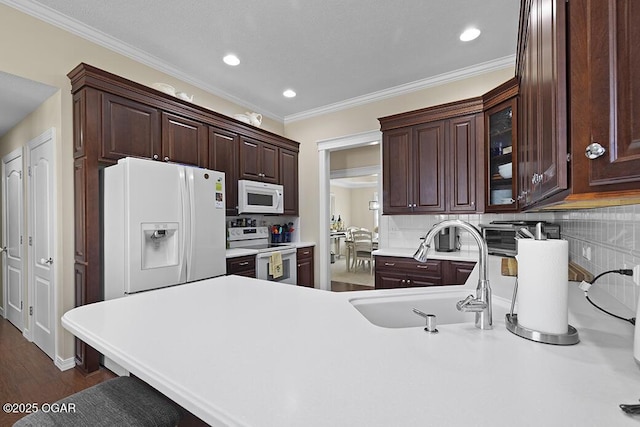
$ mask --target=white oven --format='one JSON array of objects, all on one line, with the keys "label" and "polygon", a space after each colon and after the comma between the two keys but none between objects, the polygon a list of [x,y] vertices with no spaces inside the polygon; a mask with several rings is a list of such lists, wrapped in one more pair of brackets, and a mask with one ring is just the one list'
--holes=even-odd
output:
[{"label": "white oven", "polygon": [[[287,249],[283,249],[273,248],[274,250],[263,252],[259,252],[256,256],[256,278],[271,281],[295,285],[297,284],[297,274],[296,251],[295,247],[288,246]],[[272,256],[275,251],[279,252],[281,256],[282,268],[282,276],[275,278],[269,272],[269,266],[272,260]]]},{"label": "white oven", "polygon": [[[237,248],[252,249],[256,250],[256,278],[264,280],[272,281],[289,284],[297,285],[297,271],[296,248],[290,244],[274,244],[270,243],[270,237],[268,228],[263,226],[256,227],[232,227],[227,230],[229,248]],[[275,278],[269,273],[269,267],[272,261],[272,257],[276,251],[280,254],[282,265],[282,276]]]},{"label": "white oven", "polygon": [[281,185],[260,182],[247,180],[238,180],[238,211],[240,214],[245,213],[279,214],[283,213],[283,186]]}]

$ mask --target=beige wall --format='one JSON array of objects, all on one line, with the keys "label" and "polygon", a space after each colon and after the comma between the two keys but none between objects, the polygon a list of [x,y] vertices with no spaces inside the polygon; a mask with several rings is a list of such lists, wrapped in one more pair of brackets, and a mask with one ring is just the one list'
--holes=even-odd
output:
[{"label": "beige wall", "polygon": [[331,171],[380,165],[380,145],[372,145],[343,150],[332,151],[330,155],[330,167]]},{"label": "beige wall", "polygon": [[[306,241],[319,241],[320,196],[319,191],[319,158],[316,142],[324,140],[347,136],[380,129],[377,118],[481,95],[513,77],[514,71],[511,67],[446,84],[429,88],[416,92],[363,105],[324,115],[285,124],[285,136],[300,142],[299,169],[305,171],[300,181],[300,193],[305,195],[305,203],[300,205],[300,215],[304,220],[305,227],[301,231],[301,240]],[[316,267],[316,281],[319,281],[319,273]]]},{"label": "beige wall", "polygon": [[[48,24],[0,3],[0,70],[9,73],[53,86],[61,89],[49,107],[56,111],[51,114],[56,116],[57,144],[56,154],[58,185],[57,200],[60,251],[58,257],[57,283],[62,306],[59,315],[73,307],[74,294],[73,253],[74,235],[72,129],[72,101],[67,73],[83,62],[146,85],[156,82],[168,83],[181,90],[194,95],[194,103],[201,105],[223,114],[230,115],[246,112],[246,108],[215,96],[156,70]],[[58,356],[64,360],[73,357],[73,337],[64,330],[57,338]],[[27,122],[15,132],[38,135],[43,131],[41,123]],[[262,128],[283,135],[284,127],[282,123],[265,118]],[[9,153],[9,144],[22,144],[23,138],[11,138],[12,143],[6,142],[6,149]],[[5,151],[4,138],[0,150]]]}]

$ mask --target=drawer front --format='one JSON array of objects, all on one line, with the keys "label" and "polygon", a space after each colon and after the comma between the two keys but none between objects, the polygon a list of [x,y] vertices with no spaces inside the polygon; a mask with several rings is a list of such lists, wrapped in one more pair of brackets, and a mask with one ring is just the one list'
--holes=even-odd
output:
[{"label": "drawer front", "polygon": [[409,258],[389,257],[378,256],[374,259],[376,260],[375,265],[377,270],[384,270],[394,272],[404,272],[408,274],[426,274],[441,277],[442,275],[442,260],[430,260],[424,263],[419,262]]},{"label": "drawer front", "polygon": [[314,254],[314,252],[313,247],[307,247],[303,248],[298,248],[297,251],[297,260],[313,258]]},{"label": "drawer front", "polygon": [[227,275],[233,274],[248,273],[246,272],[254,271],[253,277],[255,277],[255,256],[247,256],[241,257],[227,259]]}]

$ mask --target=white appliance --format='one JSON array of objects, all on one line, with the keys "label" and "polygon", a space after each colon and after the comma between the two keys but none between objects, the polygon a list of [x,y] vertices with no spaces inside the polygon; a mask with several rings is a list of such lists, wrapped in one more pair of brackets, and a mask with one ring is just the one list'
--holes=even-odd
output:
[{"label": "white appliance", "polygon": [[[229,248],[240,248],[253,249],[257,250],[256,259],[256,278],[264,280],[273,281],[293,285],[297,285],[297,278],[296,247],[289,244],[278,244],[270,243],[269,236],[269,232],[267,227],[235,227],[228,229]],[[269,273],[272,260],[272,256],[276,251],[280,254],[282,265],[282,276],[276,277]]]},{"label": "white appliance", "polygon": [[104,168],[104,214],[103,223],[104,245],[104,299],[112,299],[139,292],[203,279],[226,274],[224,173],[193,167],[136,158],[123,158],[116,165]]},{"label": "white appliance", "polygon": [[283,213],[283,187],[282,185],[246,180],[238,180],[238,210],[239,214],[246,213],[279,214]]}]

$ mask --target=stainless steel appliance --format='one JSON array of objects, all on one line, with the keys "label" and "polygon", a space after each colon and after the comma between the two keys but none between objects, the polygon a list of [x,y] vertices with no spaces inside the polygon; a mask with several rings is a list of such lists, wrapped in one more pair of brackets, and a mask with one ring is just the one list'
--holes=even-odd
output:
[{"label": "stainless steel appliance", "polygon": [[547,239],[560,239],[561,230],[559,224],[551,223],[543,221],[515,221],[494,221],[489,224],[480,224],[483,236],[488,245],[489,254],[513,257],[517,254],[517,245],[516,232],[522,228],[527,228],[533,235],[536,231],[536,223],[543,222],[543,232]]},{"label": "stainless steel appliance", "polygon": [[[295,285],[297,284],[297,276],[296,247],[290,244],[285,244],[271,243],[268,228],[260,226],[261,227],[234,227],[228,229],[228,236],[229,248],[238,248],[253,249],[257,250],[256,259],[256,278],[271,281]],[[270,273],[270,264],[274,262],[275,258],[275,251],[280,254],[282,265],[282,276],[276,277]]]},{"label": "stainless steel appliance", "polygon": [[444,227],[435,237],[435,250],[439,252],[451,252],[459,250],[459,236],[457,227]]},{"label": "stainless steel appliance", "polygon": [[246,180],[238,180],[238,211],[240,214],[245,213],[282,214],[284,210],[283,189],[282,185]]}]

